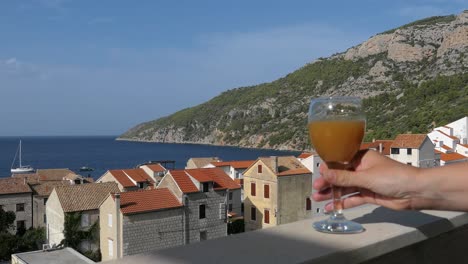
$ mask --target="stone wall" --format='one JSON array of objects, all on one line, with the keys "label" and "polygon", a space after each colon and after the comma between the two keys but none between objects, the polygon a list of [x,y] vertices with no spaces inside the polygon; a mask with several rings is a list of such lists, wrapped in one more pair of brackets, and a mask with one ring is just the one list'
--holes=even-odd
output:
[{"label": "stone wall", "polygon": [[[226,196],[226,190],[218,191],[214,191],[210,185],[210,191],[205,193],[192,193],[187,195],[188,201],[186,208],[188,215],[188,221],[187,225],[188,235],[187,239],[189,243],[197,242],[200,241],[200,232],[206,231],[207,235],[207,239],[212,239],[225,236],[227,235],[227,224],[225,219],[220,219],[220,204],[225,204]],[[205,211],[206,216],[203,220],[199,218],[199,205],[206,204]]]},{"label": "stone wall", "polygon": [[133,215],[125,215],[123,218],[123,256],[147,252],[154,250],[178,246],[184,244],[183,229],[183,209],[181,208],[137,214]]},{"label": "stone wall", "polygon": [[[18,194],[10,194],[0,195],[0,205],[2,206],[4,211],[11,211],[15,213],[16,217],[14,224],[15,226],[9,231],[12,233],[16,233],[16,226],[18,221],[25,221],[25,228],[27,229],[31,227],[33,223],[32,222],[32,193],[20,193]],[[24,202],[24,211],[16,212],[16,205]]]}]

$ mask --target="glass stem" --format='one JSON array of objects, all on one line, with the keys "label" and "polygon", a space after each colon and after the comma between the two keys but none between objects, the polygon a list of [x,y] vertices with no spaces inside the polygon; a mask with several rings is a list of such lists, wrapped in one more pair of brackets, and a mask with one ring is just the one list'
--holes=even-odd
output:
[{"label": "glass stem", "polygon": [[341,187],[333,186],[331,186],[332,190],[333,208],[333,216],[342,215],[343,208],[341,196]]}]

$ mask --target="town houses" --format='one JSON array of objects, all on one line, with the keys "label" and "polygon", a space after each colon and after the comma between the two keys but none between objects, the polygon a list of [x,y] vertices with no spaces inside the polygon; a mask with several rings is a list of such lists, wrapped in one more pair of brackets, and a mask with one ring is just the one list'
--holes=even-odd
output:
[{"label": "town houses", "polygon": [[[141,164],[133,168],[110,169],[95,180],[81,176],[68,169],[42,169],[33,173],[17,174],[0,180],[0,209],[14,212],[16,219],[9,232],[13,233],[33,227],[44,227],[47,231],[47,247],[64,247],[65,233],[70,219],[76,219],[78,231],[87,232],[93,230],[99,235],[83,238],[75,249],[81,252],[98,252],[104,261],[166,248],[190,244],[231,235],[235,233],[231,227],[234,223],[241,224],[245,233],[323,215],[325,202],[312,202],[312,182],[320,176],[319,169],[323,161],[316,152],[303,152],[293,156],[269,156],[243,160],[223,160],[217,157],[193,157],[188,160],[185,168],[169,169],[158,163]],[[468,161],[468,152],[467,117],[437,128],[426,134],[401,134],[390,140],[375,139],[361,144],[361,150],[370,149],[406,165],[424,168],[447,165],[452,163]]]}]

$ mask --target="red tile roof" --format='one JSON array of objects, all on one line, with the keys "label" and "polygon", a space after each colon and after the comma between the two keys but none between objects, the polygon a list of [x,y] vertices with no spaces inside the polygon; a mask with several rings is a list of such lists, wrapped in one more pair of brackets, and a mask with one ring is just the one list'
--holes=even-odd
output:
[{"label": "red tile roof", "polygon": [[302,153],[298,156],[298,158],[303,159],[305,159],[313,155],[312,153],[304,152]]},{"label": "red tile roof", "polygon": [[278,177],[283,176],[295,175],[306,174],[311,174],[311,171],[306,168],[300,168],[298,169],[293,169],[278,173],[277,175]]},{"label": "red tile roof", "polygon": [[109,170],[109,173],[125,188],[132,187],[136,186],[135,185],[128,177],[124,172],[123,170]]},{"label": "red tile roof", "polygon": [[222,169],[218,168],[201,168],[199,169],[187,169],[186,172],[198,181],[201,182],[214,181],[214,190],[229,189],[239,189],[242,187],[228,176]]},{"label": "red tile roof", "polygon": [[254,160],[246,160],[242,161],[232,161],[218,162],[214,162],[210,163],[212,164],[216,167],[231,166],[236,169],[243,169],[247,168],[256,161]]},{"label": "red tile roof", "polygon": [[123,170],[129,177],[138,183],[143,182],[145,182],[154,183],[152,179],[143,169],[139,168],[140,169],[127,169]]},{"label": "red tile roof", "polygon": [[194,184],[187,174],[186,174],[185,170],[170,170],[169,172],[172,176],[176,183],[179,187],[183,193],[189,193],[198,192],[199,190]]},{"label": "red tile roof", "polygon": [[440,159],[444,161],[464,160],[468,160],[468,157],[466,157],[458,153],[441,153],[441,157]]},{"label": "red tile roof", "polygon": [[445,145],[443,145],[442,148],[444,148],[446,150],[451,150],[453,149]]},{"label": "red tile roof", "polygon": [[238,185],[243,185],[244,183],[243,179],[234,179],[235,183],[240,184]]},{"label": "red tile roof", "polygon": [[146,166],[154,172],[164,172],[165,170],[165,168],[159,164],[147,164]]},{"label": "red tile roof", "polygon": [[32,191],[30,187],[27,183],[25,179],[9,177],[10,178],[4,178],[0,179],[0,195],[5,194],[30,193],[32,192]]},{"label": "red tile roof", "polygon": [[382,154],[385,155],[390,155],[390,153],[391,145],[393,144],[393,140],[376,140],[373,142],[365,142],[361,144],[361,150],[368,149],[374,149],[378,151],[379,151],[379,145],[382,144]]},{"label": "red tile roof", "polygon": [[399,134],[392,143],[391,148],[410,148],[419,149],[419,148],[422,144],[427,136],[426,134]]},{"label": "red tile roof", "polygon": [[158,189],[124,192],[120,193],[121,197],[121,208],[121,212],[124,214],[131,214],[147,212],[160,210],[173,208],[177,208],[182,207],[182,205],[170,190],[166,188],[158,188]]}]

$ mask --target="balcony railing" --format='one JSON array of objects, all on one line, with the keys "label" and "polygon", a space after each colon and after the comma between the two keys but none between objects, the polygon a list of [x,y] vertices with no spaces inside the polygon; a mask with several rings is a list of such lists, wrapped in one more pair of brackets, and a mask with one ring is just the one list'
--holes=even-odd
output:
[{"label": "balcony railing", "polygon": [[468,260],[468,214],[459,212],[437,211],[395,211],[370,205],[346,211],[347,217],[363,224],[366,229],[364,233],[349,235],[341,235],[325,234],[317,232],[312,228],[312,223],[319,219],[310,219],[266,229],[193,244],[185,246],[156,251],[139,255],[129,256],[109,263],[221,263],[225,264],[230,263],[347,263],[447,263],[463,263]]}]

